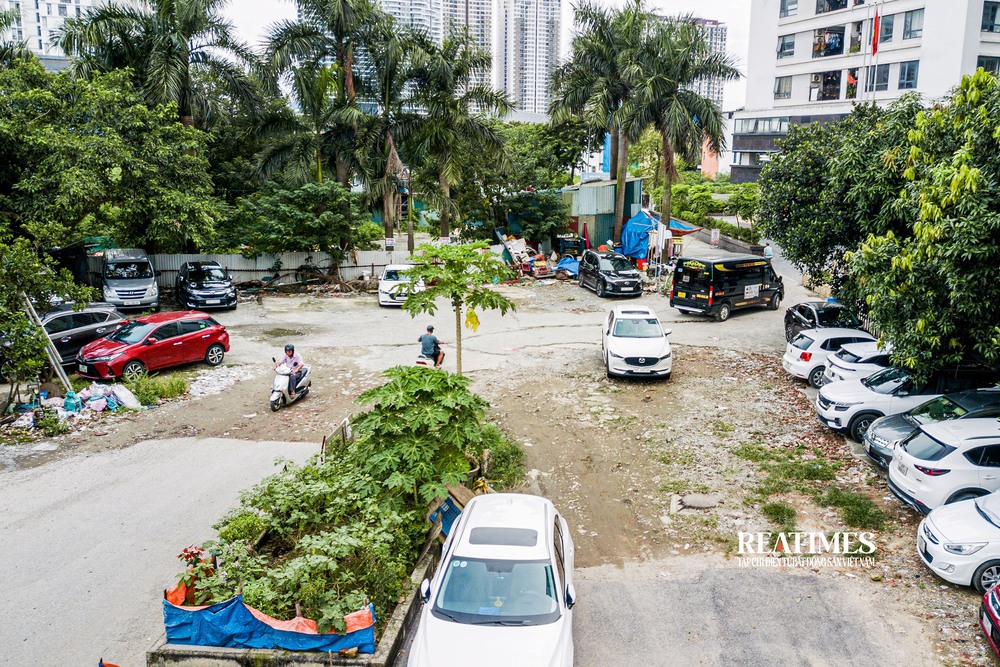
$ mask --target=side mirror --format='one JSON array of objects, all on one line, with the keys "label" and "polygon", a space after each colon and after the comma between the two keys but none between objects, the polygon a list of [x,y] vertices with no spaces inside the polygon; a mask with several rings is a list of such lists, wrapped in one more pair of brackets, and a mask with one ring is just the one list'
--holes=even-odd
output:
[{"label": "side mirror", "polygon": [[569,584],[566,588],[565,594],[566,604],[567,608],[572,609],[575,604],[576,598],[575,589],[573,585]]},{"label": "side mirror", "polygon": [[154,276],[156,277],[160,277],[162,274],[162,272],[160,271],[154,271]]},{"label": "side mirror", "polygon": [[154,337],[149,337],[151,338],[147,338],[144,342],[144,345],[150,345],[155,343],[158,342],[158,339]]},{"label": "side mirror", "polygon": [[896,395],[900,397],[905,397],[910,395],[910,391],[905,389],[899,389],[901,390],[897,391]]},{"label": "side mirror", "polygon": [[430,598],[430,582],[428,579],[424,579],[420,585],[420,595],[422,599],[425,603],[429,602]]},{"label": "side mirror", "polygon": [[672,333],[672,329],[668,328],[664,328],[663,330],[663,334],[666,336],[668,336]]}]

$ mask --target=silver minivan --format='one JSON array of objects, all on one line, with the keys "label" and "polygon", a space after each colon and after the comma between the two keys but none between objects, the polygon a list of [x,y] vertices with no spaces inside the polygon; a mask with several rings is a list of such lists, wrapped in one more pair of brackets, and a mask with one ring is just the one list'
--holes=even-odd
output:
[{"label": "silver minivan", "polygon": [[120,310],[159,310],[159,291],[156,280],[158,273],[143,249],[124,249],[116,248],[105,250],[101,276],[101,283],[104,301],[113,304]]}]

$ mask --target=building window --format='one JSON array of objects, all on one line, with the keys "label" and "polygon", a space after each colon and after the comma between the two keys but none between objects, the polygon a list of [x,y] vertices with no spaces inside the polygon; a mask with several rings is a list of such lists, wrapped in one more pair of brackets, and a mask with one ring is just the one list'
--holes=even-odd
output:
[{"label": "building window", "polygon": [[908,61],[900,63],[898,88],[901,90],[908,89],[915,89],[917,85],[919,61]]},{"label": "building window", "polygon": [[790,76],[784,76],[775,78],[774,93],[774,100],[791,99],[792,77]]},{"label": "building window", "polygon": [[773,117],[771,118],[760,118],[738,119],[735,125],[735,134],[784,134],[788,133],[789,117]]},{"label": "building window", "polygon": [[843,26],[839,26],[829,28],[819,29],[814,31],[813,45],[813,58],[840,55],[844,53],[844,38],[845,30]]},{"label": "building window", "polygon": [[858,68],[852,68],[847,71],[847,83],[845,97],[847,99],[856,99],[857,95],[858,81],[857,82],[859,70]]},{"label": "building window", "polygon": [[66,5],[61,4],[57,6],[59,16],[64,17],[68,16],[67,7]]},{"label": "building window", "polygon": [[850,40],[849,53],[857,53],[861,51],[862,34],[864,22],[862,21],[853,23],[850,35]]},{"label": "building window", "polygon": [[1000,71],[1000,57],[992,56],[979,56],[977,60],[977,69],[981,68],[990,73],[997,75]]},{"label": "building window", "polygon": [[845,9],[848,5],[848,0],[817,0],[816,7],[816,14],[820,14]]},{"label": "building window", "polygon": [[778,40],[777,57],[780,59],[794,56],[795,44],[795,35],[790,35],[780,36]]},{"label": "building window", "polygon": [[981,31],[986,32],[992,32],[996,33],[1000,32],[1000,2],[990,1],[985,1],[984,6]]},{"label": "building window", "polygon": [[881,17],[880,25],[879,44],[892,41],[893,35],[894,19],[894,15],[890,15]]},{"label": "building window", "polygon": [[888,63],[876,66],[870,66],[866,67],[865,78],[865,92],[880,91],[885,91],[888,89],[889,67]]},{"label": "building window", "polygon": [[797,8],[798,0],[780,0],[780,4],[779,17],[785,17],[797,15]]},{"label": "building window", "polygon": [[918,38],[922,36],[924,17],[924,9],[920,9],[909,11],[904,14],[904,25],[903,40]]},{"label": "building window", "polygon": [[840,99],[842,73],[841,69],[819,73],[811,74],[810,93],[810,101],[827,101]]}]

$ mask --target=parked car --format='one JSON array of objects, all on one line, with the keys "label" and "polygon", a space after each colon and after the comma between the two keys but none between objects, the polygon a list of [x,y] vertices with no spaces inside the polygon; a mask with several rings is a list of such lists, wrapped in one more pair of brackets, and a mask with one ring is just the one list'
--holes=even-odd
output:
[{"label": "parked car", "polygon": [[877,342],[871,341],[844,345],[840,350],[829,356],[823,378],[823,384],[836,381],[855,379],[862,379],[890,366],[891,345],[880,348]]},{"label": "parked car", "polygon": [[185,311],[147,315],[130,321],[106,338],[95,341],[83,347],[77,357],[77,373],[84,377],[96,379],[123,378],[130,381],[143,373],[204,360],[210,366],[218,366],[230,348],[229,334],[224,327],[205,313],[196,311]]},{"label": "parked car", "polygon": [[939,507],[931,511],[920,523],[917,533],[917,551],[923,563],[939,577],[951,583],[964,586],[972,586],[984,593],[1000,581],[1000,493],[992,493],[981,497]]},{"label": "parked car", "polygon": [[963,420],[952,420],[925,425],[898,445],[889,469],[889,488],[896,497],[924,514],[940,506],[985,495],[1000,488],[1000,423],[995,417]]},{"label": "parked car", "polygon": [[979,624],[995,654],[1000,658],[1000,592],[995,585],[984,596],[979,611]]},{"label": "parked car", "polygon": [[414,265],[404,264],[393,264],[385,267],[378,280],[378,301],[380,306],[403,305],[411,292],[418,292],[423,291],[425,287],[422,281],[415,284],[405,275],[405,271]]},{"label": "parked car", "polygon": [[602,331],[602,350],[608,377],[616,376],[658,376],[669,379],[672,371],[672,360],[670,343],[668,337],[671,331],[662,327],[655,313],[650,308],[643,306],[617,306],[608,313]]},{"label": "parked car", "polygon": [[58,352],[63,365],[73,364],[81,348],[89,343],[112,333],[122,326],[128,320],[110,303],[92,303],[79,310],[73,310],[73,305],[67,305],[41,316],[42,325]]},{"label": "parked car", "polygon": [[840,350],[841,346],[866,341],[874,341],[874,337],[866,332],[854,329],[830,328],[807,330],[798,334],[788,343],[782,359],[782,364],[785,371],[797,378],[806,379],[810,385],[817,388],[822,386],[828,358]]},{"label": "parked car", "polygon": [[726,321],[734,310],[765,306],[772,310],[777,310],[784,295],[783,281],[770,264],[770,259],[752,255],[737,255],[722,257],[700,258],[678,257],[674,271],[670,302],[670,306],[687,313],[698,313],[714,317],[718,321]]},{"label": "parked car", "polygon": [[216,261],[196,261],[182,263],[175,281],[175,294],[178,304],[183,308],[196,309],[219,308],[235,309],[237,305],[237,292],[230,273]]},{"label": "parked car", "polygon": [[860,442],[871,423],[879,417],[905,412],[928,400],[947,393],[996,385],[1000,377],[1000,373],[995,369],[974,364],[964,364],[934,371],[924,382],[914,382],[907,371],[897,368],[887,368],[861,380],[848,380],[829,384],[822,387],[817,398],[816,410],[818,419],[831,429],[839,431],[846,430],[853,439]]},{"label": "parked car", "polygon": [[888,468],[896,445],[923,425],[954,419],[993,417],[1000,417],[1000,389],[993,387],[953,393],[931,399],[906,412],[878,418],[869,427],[864,435],[863,443],[866,454],[878,465],[884,469]]},{"label": "parked car", "polygon": [[159,299],[159,290],[156,279],[159,274],[154,268],[144,250],[135,248],[129,249],[105,249],[102,263],[101,284],[104,301],[114,304],[119,310],[158,310],[160,306]]},{"label": "parked car", "polygon": [[784,328],[786,341],[789,341],[802,330],[832,327],[840,328],[863,329],[862,323],[852,311],[842,304],[835,302],[814,301],[801,303],[785,309]]},{"label": "parked car", "polygon": [[470,661],[483,666],[572,667],[573,661],[572,609],[576,598],[573,585],[574,547],[569,527],[549,499],[518,494],[487,494],[474,497],[455,521],[443,546],[440,564],[433,578],[422,583],[419,591],[425,601],[408,659],[408,667],[437,667],[466,665]]},{"label": "parked car", "polygon": [[581,257],[578,278],[579,285],[594,290],[599,297],[604,297],[610,295],[625,295],[635,297],[641,296],[642,286],[639,274],[625,256],[615,252],[586,250]]}]

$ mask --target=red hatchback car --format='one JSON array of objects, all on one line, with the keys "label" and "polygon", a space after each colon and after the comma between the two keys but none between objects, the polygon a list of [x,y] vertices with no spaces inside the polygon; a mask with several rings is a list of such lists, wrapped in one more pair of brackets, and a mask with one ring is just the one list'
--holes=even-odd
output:
[{"label": "red hatchback car", "polygon": [[77,373],[84,377],[98,379],[122,378],[129,380],[147,371],[153,371],[203,360],[211,366],[219,365],[230,348],[229,335],[225,328],[206,313],[195,311],[184,311],[152,314],[131,320],[109,336],[92,342],[83,347],[77,357]]}]

